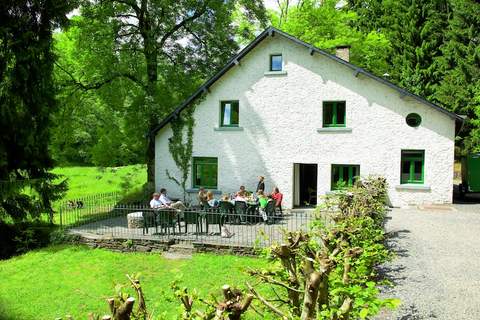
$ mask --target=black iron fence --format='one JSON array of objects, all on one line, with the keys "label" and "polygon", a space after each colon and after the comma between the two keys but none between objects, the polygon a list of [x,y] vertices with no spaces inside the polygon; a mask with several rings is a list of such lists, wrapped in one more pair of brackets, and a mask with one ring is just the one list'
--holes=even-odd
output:
[{"label": "black iron fence", "polygon": [[130,205],[122,205],[118,204],[113,206],[110,211],[94,214],[95,219],[77,219],[75,223],[68,224],[72,232],[85,235],[124,239],[152,239],[170,242],[190,242],[202,244],[248,247],[263,247],[282,240],[285,231],[306,230],[315,217],[314,211],[288,212],[271,211],[267,214],[256,207],[238,210],[237,206],[227,210],[215,209],[188,208],[184,210],[166,209],[152,209],[146,206]]},{"label": "black iron fence", "polygon": [[111,193],[103,193],[74,199],[66,200],[60,203],[57,208],[58,214],[54,215],[54,223],[66,228],[82,225],[91,222],[107,219],[112,216],[113,210],[122,196],[119,193],[113,192]]}]

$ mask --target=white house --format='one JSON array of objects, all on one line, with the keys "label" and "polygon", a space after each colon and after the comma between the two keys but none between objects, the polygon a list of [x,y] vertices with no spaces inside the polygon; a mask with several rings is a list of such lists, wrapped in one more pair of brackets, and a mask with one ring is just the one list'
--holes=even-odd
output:
[{"label": "white house", "polygon": [[351,184],[356,176],[383,175],[388,180],[390,204],[394,206],[430,203],[452,203],[454,139],[462,118],[381,78],[377,77],[339,57],[329,54],[272,27],[266,30],[227,63],[221,71],[209,80],[162,122],[155,131],[156,189],[166,187],[170,195],[181,197],[182,189],[166,176],[166,170],[178,178],[179,172],[169,152],[168,143],[172,133],[170,121],[195,102],[192,170],[188,181],[191,194],[195,194],[199,185],[225,194],[236,191],[241,184],[254,191],[259,174],[265,176],[267,192],[277,185],[284,196],[284,207],[289,208],[315,202],[318,197],[342,185]]}]

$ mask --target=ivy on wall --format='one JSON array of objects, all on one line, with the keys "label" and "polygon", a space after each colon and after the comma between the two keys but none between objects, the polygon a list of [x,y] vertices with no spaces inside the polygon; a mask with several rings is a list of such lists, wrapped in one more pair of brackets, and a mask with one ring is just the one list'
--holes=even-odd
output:
[{"label": "ivy on wall", "polygon": [[180,177],[171,176],[167,168],[166,174],[169,179],[173,181],[182,188],[184,201],[186,200],[186,186],[191,166],[193,147],[193,130],[195,123],[193,115],[194,114],[195,106],[191,106],[183,111],[182,114],[178,114],[177,117],[170,122],[173,134],[169,139],[169,151],[176,165],[180,171]]}]

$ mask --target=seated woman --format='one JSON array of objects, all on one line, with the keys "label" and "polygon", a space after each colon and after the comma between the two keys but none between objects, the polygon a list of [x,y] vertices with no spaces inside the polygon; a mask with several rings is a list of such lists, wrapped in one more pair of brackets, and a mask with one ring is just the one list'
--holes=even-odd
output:
[{"label": "seated woman", "polygon": [[283,198],[283,194],[279,191],[278,187],[275,187],[271,195],[272,197],[275,201],[275,205],[276,209],[280,209],[279,210],[282,215],[282,209],[281,205]]},{"label": "seated woman", "polygon": [[244,186],[240,186],[240,190],[236,193],[234,201],[246,201],[246,193],[245,188]]},{"label": "seated woman", "polygon": [[214,207],[215,208],[219,205],[219,201],[218,200],[214,198],[214,195],[212,191],[208,191],[206,195],[207,197],[207,201],[210,207]]}]

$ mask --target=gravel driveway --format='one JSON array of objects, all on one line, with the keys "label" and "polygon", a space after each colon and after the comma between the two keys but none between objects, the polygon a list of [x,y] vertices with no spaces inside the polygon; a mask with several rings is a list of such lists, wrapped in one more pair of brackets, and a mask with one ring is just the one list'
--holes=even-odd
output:
[{"label": "gravel driveway", "polygon": [[446,207],[430,207],[411,209],[394,209],[389,213],[386,223],[386,229],[389,234],[388,243],[398,256],[391,261],[382,266],[380,270],[389,279],[394,283],[394,287],[382,288],[382,293],[387,297],[396,297],[402,300],[402,305],[394,312],[385,312],[376,319],[446,319],[450,320],[465,319],[480,319],[480,204],[470,203],[464,203]]}]

